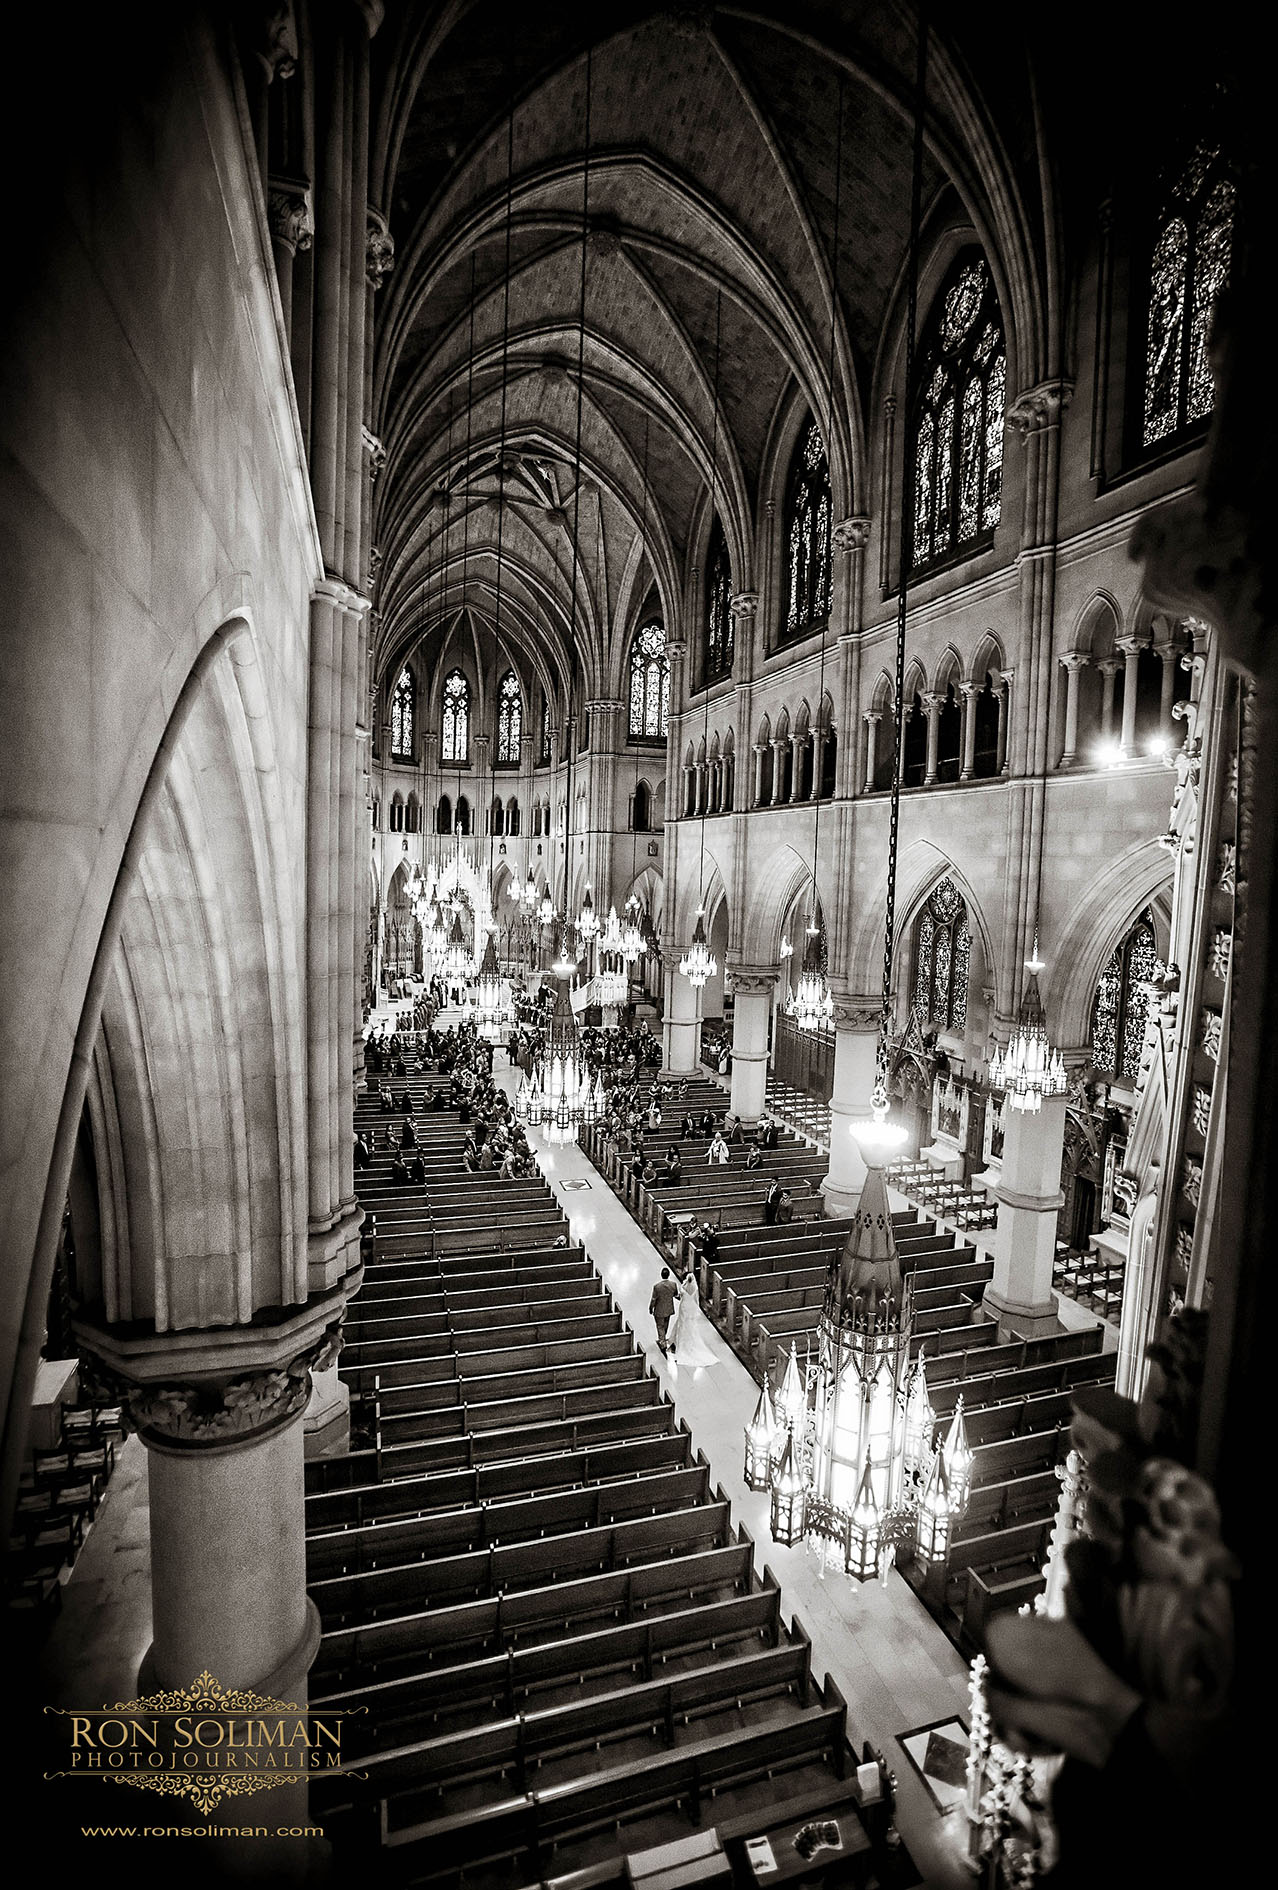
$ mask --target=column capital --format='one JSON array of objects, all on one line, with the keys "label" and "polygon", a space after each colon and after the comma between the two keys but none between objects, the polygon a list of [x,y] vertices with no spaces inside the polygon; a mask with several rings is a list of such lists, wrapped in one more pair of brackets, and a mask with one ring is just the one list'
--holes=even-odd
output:
[{"label": "column capital", "polygon": [[878,724],[884,719],[884,710],[868,709],[862,712],[862,718],[866,723]]},{"label": "column capital", "polygon": [[883,1014],[882,1000],[865,995],[849,994],[841,997],[836,995],[833,1000],[833,1022],[836,1029],[863,1034],[877,1033]]},{"label": "column capital", "polygon": [[840,554],[863,550],[868,542],[870,523],[868,515],[855,515],[835,524],[832,534],[833,548]]},{"label": "column capital", "polygon": [[375,292],[380,289],[394,265],[395,246],[384,214],[370,205],[367,210],[365,271],[368,282]]},{"label": "column capital", "polygon": [[1059,661],[1069,674],[1077,673],[1091,661],[1091,652],[1077,649],[1071,649],[1060,654]]},{"label": "column capital", "polygon": [[772,993],[780,972],[776,966],[752,965],[727,965],[726,974],[734,995],[762,995]]},{"label": "column capital", "polygon": [[1117,674],[1118,670],[1124,667],[1123,662],[1117,657],[1109,656],[1097,660],[1097,667],[1102,676],[1112,676]]},{"label": "column capital", "polygon": [[757,613],[759,602],[758,591],[742,591],[731,596],[729,600],[729,609],[732,614],[743,619],[751,618]]},{"label": "column capital", "polygon": [[943,692],[933,691],[926,691],[921,693],[920,700],[925,709],[930,712],[939,707],[945,698]]},{"label": "column capital", "polygon": [[314,229],[311,188],[308,182],[273,176],[269,181],[267,197],[268,222],[272,238],[293,253],[309,250],[313,241]]},{"label": "column capital", "polygon": [[386,461],[387,450],[383,442],[366,426],[361,426],[361,439],[364,450],[369,456],[369,466],[370,480],[375,483]]},{"label": "column capital", "polygon": [[983,682],[979,682],[972,680],[959,680],[957,684],[958,691],[968,702],[981,694],[984,686]]},{"label": "column capital", "polygon": [[1115,640],[1116,647],[1126,657],[1138,655],[1141,650],[1152,646],[1147,638],[1133,635],[1122,635]]},{"label": "column capital", "polygon": [[1007,422],[1015,428],[1023,442],[1032,434],[1059,424],[1061,414],[1070,403],[1074,389],[1072,380],[1059,378],[1044,381],[1024,391],[1007,409]]}]

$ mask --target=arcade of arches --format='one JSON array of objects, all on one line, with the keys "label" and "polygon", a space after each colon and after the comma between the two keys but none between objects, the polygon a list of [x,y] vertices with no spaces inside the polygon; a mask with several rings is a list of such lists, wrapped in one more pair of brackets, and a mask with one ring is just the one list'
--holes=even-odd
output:
[{"label": "arcade of arches", "polygon": [[[466,1299],[497,1314],[502,1272],[471,1250],[451,1304],[445,1188],[425,1210],[431,1267],[370,1234],[370,1181],[355,1170],[370,1027],[430,1004],[419,879],[451,870],[464,946],[476,962],[492,922],[504,976],[529,994],[552,982],[554,929],[539,914],[615,911],[642,932],[621,1020],[649,1026],[668,1080],[718,1084],[749,1134],[764,1114],[786,1123],[813,1221],[851,1224],[866,1175],[856,1136],[886,1068],[890,1113],[910,1137],[892,1206],[973,1259],[963,1306],[1060,1407],[1036,1496],[1019,1511],[1009,1469],[981,1528],[1010,1528],[1034,1585],[1046,1557],[1074,1386],[1064,1334],[1126,1399],[1161,1396],[1170,1378],[1188,1410],[1180,1453],[1217,1491],[1239,1635],[1253,1634],[1258,1411],[1276,1163],[1274,1012],[1265,986],[1275,835],[1271,375],[1255,252],[1265,209],[1254,57],[1167,20],[1138,57],[1090,2],[1065,17],[938,7],[920,61],[919,9],[886,1],[513,7],[495,0],[199,0],[26,21],[31,69],[61,73],[61,106],[13,146],[7,176],[40,178],[40,202],[14,203],[23,278],[5,311],[4,1437],[10,1623],[32,1619],[33,1699],[187,1686],[199,1673],[299,1703],[334,1686],[335,1635],[350,1635],[341,1698],[401,1681],[409,1655],[363,1651],[356,1586],[454,1548],[457,1696],[525,1643],[498,1623],[467,1642],[484,1590],[458,1516],[516,1492],[529,1529],[493,1592],[528,1588],[567,1491],[649,1462],[600,1416],[570,1427],[558,1481],[483,1472],[474,1432],[425,1454],[449,1520],[368,1494],[393,1475],[388,1414],[457,1399],[481,1339],[447,1324]],[[808,1283],[770,1282],[761,1353],[725,1297],[715,1368],[681,1386],[656,1348],[647,1295],[667,1252],[616,1201],[599,1166],[573,1147],[540,1169],[584,1272],[607,1295],[611,1346],[670,1416],[653,1472],[679,1491],[667,1540],[647,1502],[594,1490],[615,1539],[589,1578],[631,1571],[590,1632],[648,1622],[649,1642],[596,1676],[479,1705],[462,1799],[430,1766],[462,1721],[402,1705],[407,1757],[343,1842],[278,1834],[307,1821],[300,1787],[223,1806],[231,1826],[261,1814],[297,1881],[391,1880],[399,1824],[492,1819],[493,1858],[466,1881],[622,1883],[627,1853],[741,1820],[745,1786],[688,1824],[688,1790],[554,1826],[530,1783],[584,1807],[591,1699],[670,1695],[634,1737],[671,1765],[730,1712],[688,1648],[653,1670],[667,1602],[647,1608],[637,1569],[694,1554],[746,1557],[715,1606],[766,1593],[762,1521],[741,1480],[768,1319],[800,1336]],[[951,1569],[932,1612],[896,1574],[886,1588],[828,1605],[799,1551],[768,1556],[846,1701],[846,1733],[882,1751],[902,1734],[967,1717],[997,1556]],[[1172,1866],[1155,1811],[1189,1788],[1215,1827],[1229,1792],[1209,1738],[1091,1761],[1109,1822],[1069,1824],[1054,1882]],[[1032,1189],[1002,1174],[1011,1105],[989,1080],[1036,998],[1068,1082],[1016,1134],[1040,1137]],[[755,1631],[741,1659],[772,1660],[728,1732],[804,1739],[834,1696],[774,1679],[796,1648]],[[921,1878],[950,1881],[923,1749],[893,1745],[897,1825]],[[569,1410],[553,1347],[603,1345],[603,1300],[501,1371],[490,1350],[493,1437],[503,1410],[544,1379]],[[1203,1718],[1211,1737],[1251,1704],[1243,1660]],[[827,981],[828,1020],[795,1023],[805,963]],[[701,989],[679,974],[701,913],[715,967]],[[719,1483],[733,1502],[712,1542],[687,1524]],[[318,1519],[404,1531],[335,1551]],[[250,1870],[247,1848],[201,1852],[212,1881]],[[1104,136],[1079,137],[1080,45],[1092,61],[1088,112]],[[895,859],[895,934],[884,990],[887,865]]]}]

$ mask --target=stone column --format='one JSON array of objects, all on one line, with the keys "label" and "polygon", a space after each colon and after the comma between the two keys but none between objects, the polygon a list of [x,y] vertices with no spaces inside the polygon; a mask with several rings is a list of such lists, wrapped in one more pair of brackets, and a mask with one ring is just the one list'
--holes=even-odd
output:
[{"label": "stone column", "polygon": [[828,737],[826,729],[816,727],[812,734],[812,799],[822,799],[822,786],[824,775],[824,753]]},{"label": "stone column", "polygon": [[762,804],[763,765],[763,759],[765,751],[765,744],[757,742],[752,745],[752,752],[754,759],[752,805],[756,808]]},{"label": "stone column", "polygon": [[667,1074],[680,1076],[697,1074],[698,1058],[700,1013],[700,994],[678,970],[682,949],[669,949],[661,953],[665,974],[663,1034],[663,1069]]},{"label": "stone column", "polygon": [[1102,677],[1101,737],[1104,742],[1112,741],[1113,729],[1114,687],[1116,674],[1121,665],[1120,660],[1112,656],[1100,660],[1097,665]]},{"label": "stone column", "polygon": [[835,1057],[833,1086],[830,1103],[830,1163],[822,1187],[826,1216],[845,1216],[853,1211],[858,1200],[867,1170],[853,1133],[856,1123],[870,1118],[878,1034],[882,1009],[880,1001],[868,994],[856,994],[835,999]]},{"label": "stone column", "polygon": [[1090,659],[1088,652],[1073,649],[1061,655],[1060,662],[1066,673],[1067,685],[1064,744],[1059,766],[1067,769],[1075,764],[1077,756],[1078,730],[1079,674]]},{"label": "stone column", "polygon": [[1011,711],[1011,686],[1015,673],[1012,669],[1004,669],[999,675],[997,685],[999,714],[997,737],[997,772],[1001,775],[1009,772],[1008,735]]},{"label": "stone column", "polygon": [[875,776],[877,768],[877,742],[879,725],[883,719],[881,711],[869,710],[864,713],[863,719],[866,725],[866,751],[865,760],[864,791],[873,792],[875,785]]},{"label": "stone column", "polygon": [[795,734],[791,739],[791,791],[789,797],[792,803],[802,800],[802,760],[807,738]]},{"label": "stone column", "polygon": [[273,176],[269,181],[267,197],[268,215],[286,337],[292,338],[293,264],[296,254],[310,249],[315,234],[309,183]]},{"label": "stone column", "polygon": [[729,968],[729,974],[734,1000],[730,1107],[747,1124],[754,1124],[765,1110],[768,1063],[769,1028],[774,992],[778,973],[776,967],[740,965]]},{"label": "stone column", "polygon": [[944,698],[940,693],[933,691],[923,693],[922,702],[927,714],[927,743],[924,785],[930,785],[935,782],[938,764],[939,710]]},{"label": "stone column", "polygon": [[1066,1097],[1046,1096],[1038,1113],[1006,1108],[1001,1177],[995,1192],[998,1204],[994,1251],[994,1272],[983,1299],[987,1310],[1011,1336],[1029,1337],[1059,1329],[1052,1289],[1052,1272],[1058,1229],[1057,1215],[1064,1201],[1061,1178]]},{"label": "stone column", "polygon": [[1125,662],[1122,722],[1120,749],[1123,759],[1130,759],[1136,754],[1136,728],[1137,684],[1139,656],[1142,645],[1138,639],[1124,637],[1118,640],[1118,647],[1123,653]]},{"label": "stone column", "polygon": [[1172,711],[1174,695],[1176,665],[1181,652],[1169,642],[1157,646],[1157,653],[1162,666],[1159,733],[1170,744],[1174,735]]},{"label": "stone column", "polygon": [[975,723],[976,701],[982,686],[969,680],[958,684],[962,702],[962,735],[960,780],[968,780],[973,777],[975,752]]},{"label": "stone column", "polygon": [[773,756],[773,774],[771,804],[775,806],[783,804],[784,769],[784,756],[789,744],[788,738],[774,738],[772,742]]}]

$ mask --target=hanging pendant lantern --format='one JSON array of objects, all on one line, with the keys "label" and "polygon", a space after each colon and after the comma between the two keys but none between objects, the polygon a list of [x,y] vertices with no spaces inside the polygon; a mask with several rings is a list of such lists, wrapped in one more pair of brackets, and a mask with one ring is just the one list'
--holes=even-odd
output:
[{"label": "hanging pendant lantern", "polygon": [[710,951],[705,931],[703,909],[699,907],[691,945],[688,951],[680,961],[679,970],[694,988],[701,989],[717,970],[717,960]]},{"label": "hanging pendant lantern", "polygon": [[963,1398],[960,1392],[946,1439],[941,1451],[947,1480],[951,1515],[961,1516],[965,1509],[971,1478],[973,1458],[967,1436],[963,1413]]},{"label": "hanging pendant lantern", "polygon": [[748,1489],[757,1493],[770,1488],[772,1459],[778,1440],[778,1424],[774,1413],[765,1375],[759,1401],[752,1421],[745,1431],[744,1479]]},{"label": "hanging pendant lantern", "polygon": [[555,910],[548,885],[542,895],[538,915],[540,923],[543,927],[549,927],[555,920]]},{"label": "hanging pendant lantern", "polygon": [[1044,1097],[1064,1094],[1068,1086],[1065,1068],[1059,1051],[1050,1044],[1037,979],[1045,964],[1038,957],[1036,937],[1033,956],[1025,964],[1030,975],[1022,1000],[1017,1027],[1009,1043],[994,1053],[989,1066],[990,1087],[1004,1091],[1006,1102],[1021,1112],[1039,1113]]},{"label": "hanging pendant lantern", "polygon": [[633,964],[644,952],[644,940],[638,921],[640,910],[639,901],[632,895],[626,902],[627,919],[621,933],[620,952],[627,964]]},{"label": "hanging pendant lantern", "polygon": [[490,932],[486,944],[475,989],[476,1020],[483,1025],[497,1026],[509,1020],[512,1014],[511,1007],[504,994],[504,988],[496,954],[495,933]]},{"label": "hanging pendant lantern", "polygon": [[460,910],[456,910],[443,959],[443,969],[448,978],[459,980],[465,977],[471,966],[471,955],[466,946],[461,925]]},{"label": "hanging pendant lantern", "polygon": [[822,942],[819,928],[814,924],[807,927],[807,942],[799,981],[786,1006],[787,1013],[801,1030],[812,1031],[828,1026],[833,1016],[833,1001],[822,965]]},{"label": "hanging pendant lantern", "polygon": [[772,1482],[770,1524],[772,1536],[779,1546],[791,1547],[801,1540],[803,1534],[807,1492],[804,1478],[795,1461],[793,1433],[787,1431],[784,1449]]}]

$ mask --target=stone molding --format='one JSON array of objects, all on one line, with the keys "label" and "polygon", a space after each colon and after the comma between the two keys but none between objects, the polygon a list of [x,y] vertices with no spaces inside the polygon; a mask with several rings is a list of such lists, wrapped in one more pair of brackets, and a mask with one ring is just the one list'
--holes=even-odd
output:
[{"label": "stone molding", "polygon": [[361,426],[362,445],[369,457],[370,480],[375,483],[386,462],[387,450],[381,439],[374,435],[367,426]]},{"label": "stone molding", "polygon": [[729,966],[725,970],[734,995],[748,996],[770,994],[773,990],[779,976],[778,967],[749,965]]},{"label": "stone molding", "polygon": [[836,1029],[865,1034],[877,1032],[882,1018],[882,1004],[835,998],[832,1020]]}]

